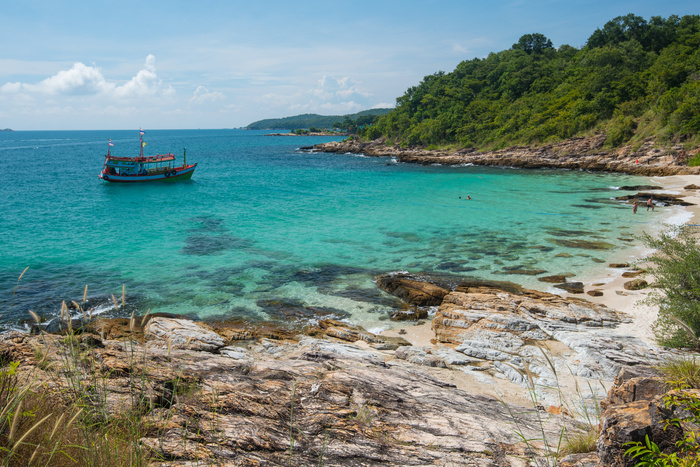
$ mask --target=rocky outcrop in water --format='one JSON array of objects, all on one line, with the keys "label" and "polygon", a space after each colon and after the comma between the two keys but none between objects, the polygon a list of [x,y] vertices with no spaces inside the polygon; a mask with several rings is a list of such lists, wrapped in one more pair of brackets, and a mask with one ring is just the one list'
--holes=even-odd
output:
[{"label": "rocky outcrop in water", "polygon": [[370,156],[390,156],[401,162],[424,164],[461,165],[468,164],[503,167],[532,168],[555,168],[626,173],[641,176],[662,176],[686,174],[700,174],[700,167],[689,167],[686,160],[700,152],[698,148],[688,151],[681,145],[666,147],[658,147],[652,138],[637,147],[628,146],[614,149],[604,149],[605,135],[600,134],[592,137],[577,137],[563,142],[533,147],[520,146],[494,151],[485,152],[469,149],[455,151],[431,150],[416,148],[403,148],[396,146],[388,146],[384,139],[367,142],[354,141],[332,142],[314,146],[315,151],[342,153],[360,153]]}]

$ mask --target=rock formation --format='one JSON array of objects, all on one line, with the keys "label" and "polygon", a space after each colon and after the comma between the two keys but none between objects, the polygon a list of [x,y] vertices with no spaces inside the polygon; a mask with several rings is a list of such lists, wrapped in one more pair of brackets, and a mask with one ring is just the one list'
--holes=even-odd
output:
[{"label": "rock formation", "polygon": [[606,139],[605,135],[599,134],[591,137],[577,137],[563,142],[535,147],[515,147],[494,151],[483,152],[471,149],[463,149],[451,152],[442,150],[430,150],[419,148],[405,148],[387,145],[384,139],[367,142],[354,141],[332,142],[314,146],[315,151],[346,153],[360,153],[370,156],[390,156],[401,162],[424,164],[461,165],[468,164],[505,167],[530,168],[557,168],[582,170],[616,172],[644,176],[662,176],[686,174],[700,174],[700,167],[689,167],[686,162],[688,158],[694,156],[699,150],[687,152],[682,145],[667,147],[657,147],[653,139],[646,140],[640,147],[625,147],[614,149],[607,149],[602,146]]},{"label": "rock formation", "polygon": [[[591,411],[610,385],[597,452],[563,458],[560,465],[629,465],[621,455],[623,443],[648,433],[665,449],[681,434],[659,431],[665,412],[658,399],[664,387],[648,368],[671,354],[616,332],[617,326],[630,318],[600,304],[522,288],[512,283],[474,280],[430,282],[428,277],[397,273],[377,277],[377,284],[410,302],[413,307],[433,310],[432,328],[435,338],[430,345],[412,345],[403,337],[387,337],[329,318],[305,329],[275,328],[271,324],[221,323],[206,324],[167,316],[151,316],[130,320],[97,320],[85,326],[71,326],[79,334],[69,338],[43,333],[36,335],[13,332],[0,336],[0,353],[6,361],[21,361],[20,369],[48,387],[62,387],[71,371],[104,402],[99,408],[110,415],[133,409],[144,413],[150,428],[140,441],[151,450],[152,465],[353,465],[426,466],[431,465],[524,466],[557,444],[563,429],[569,433],[586,420],[581,406]],[[73,360],[93,369],[94,375],[71,367]],[[79,359],[63,358],[69,351],[79,353]],[[95,387],[95,376],[104,382]]]}]

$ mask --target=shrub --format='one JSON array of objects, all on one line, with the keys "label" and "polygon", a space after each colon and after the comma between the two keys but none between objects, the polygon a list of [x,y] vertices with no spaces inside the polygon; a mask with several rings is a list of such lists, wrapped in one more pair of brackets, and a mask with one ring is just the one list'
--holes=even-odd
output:
[{"label": "shrub", "polygon": [[671,347],[698,347],[698,336],[700,332],[700,252],[697,239],[693,235],[696,229],[685,225],[671,228],[663,232],[657,238],[645,233],[641,238],[645,245],[657,251],[647,259],[651,264],[647,270],[654,279],[651,291],[645,302],[659,307],[659,316],[653,327],[654,333],[659,344]]}]

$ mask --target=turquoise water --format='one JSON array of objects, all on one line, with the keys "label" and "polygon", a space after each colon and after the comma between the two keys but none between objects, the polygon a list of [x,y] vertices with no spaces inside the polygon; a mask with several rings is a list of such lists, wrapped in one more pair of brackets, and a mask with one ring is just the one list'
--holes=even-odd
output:
[{"label": "turquoise water", "polygon": [[[389,271],[434,272],[512,281],[541,288],[536,276],[505,274],[510,269],[543,269],[547,274],[570,273],[584,275],[630,244],[625,239],[656,219],[642,214],[632,217],[630,208],[609,199],[619,193],[609,187],[644,183],[648,180],[619,175],[581,172],[407,165],[383,158],[303,152],[298,147],[334,140],[329,137],[265,137],[264,132],[235,130],[146,131],[146,155],[187,150],[188,162],[200,163],[191,182],[124,185],[106,183],[97,178],[110,137],[114,143],[113,154],[131,156],[138,150],[138,131],[28,132],[0,132],[0,184],[4,206],[0,219],[0,304],[3,326],[15,326],[27,317],[30,309],[48,317],[57,315],[62,300],[81,300],[86,283],[96,306],[95,313],[167,312],[210,318],[305,320],[331,315],[371,327],[386,325],[387,312],[397,303],[374,287],[372,276]],[[113,294],[119,297],[125,284],[128,309],[116,312],[100,299]],[[605,242],[612,250],[595,250],[571,246],[561,240]],[[19,274],[28,266],[27,271],[13,296]]]}]

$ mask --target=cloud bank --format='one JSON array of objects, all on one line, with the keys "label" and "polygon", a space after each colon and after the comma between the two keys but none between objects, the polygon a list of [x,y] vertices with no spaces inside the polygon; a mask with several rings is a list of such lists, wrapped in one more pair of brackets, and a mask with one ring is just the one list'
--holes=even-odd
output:
[{"label": "cloud bank", "polygon": [[174,94],[173,87],[164,84],[157,74],[155,66],[155,59],[154,55],[148,55],[143,69],[139,70],[135,76],[123,84],[118,84],[106,80],[99,68],[76,62],[69,70],[61,70],[54,75],[35,84],[18,82],[7,83],[0,87],[0,92],[6,95],[49,96],[62,96],[66,97],[79,96],[100,96],[113,99],[137,99],[152,96],[168,96]]}]

